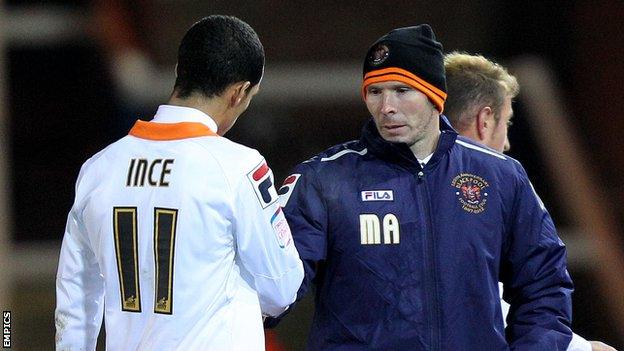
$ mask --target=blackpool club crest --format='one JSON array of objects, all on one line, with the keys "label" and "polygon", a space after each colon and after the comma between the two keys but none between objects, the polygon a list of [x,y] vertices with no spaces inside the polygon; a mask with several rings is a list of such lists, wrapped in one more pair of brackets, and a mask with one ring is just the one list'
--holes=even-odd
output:
[{"label": "blackpool club crest", "polygon": [[451,184],[456,190],[455,195],[457,195],[459,203],[460,203],[465,211],[476,214],[483,212],[486,208],[488,194],[486,189],[489,187],[489,183],[482,178],[476,175],[465,173],[461,173],[454,178]]},{"label": "blackpool club crest", "polygon": [[375,48],[371,53],[368,59],[370,64],[374,66],[380,65],[381,64],[388,58],[389,54],[389,49],[387,45],[383,44],[378,44]]}]

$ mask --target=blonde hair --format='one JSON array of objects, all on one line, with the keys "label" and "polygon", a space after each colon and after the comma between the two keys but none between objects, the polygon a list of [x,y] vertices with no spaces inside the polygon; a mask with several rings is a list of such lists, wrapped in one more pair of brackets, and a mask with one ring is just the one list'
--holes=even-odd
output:
[{"label": "blonde hair", "polygon": [[445,55],[444,60],[446,75],[448,97],[445,106],[445,114],[449,119],[454,128],[461,131],[472,125],[474,117],[479,109],[485,106],[491,106],[495,114],[495,120],[500,119],[500,110],[507,96],[514,98],[519,92],[519,86],[516,78],[512,75],[501,65],[480,55],[474,55],[458,52],[453,52]]}]

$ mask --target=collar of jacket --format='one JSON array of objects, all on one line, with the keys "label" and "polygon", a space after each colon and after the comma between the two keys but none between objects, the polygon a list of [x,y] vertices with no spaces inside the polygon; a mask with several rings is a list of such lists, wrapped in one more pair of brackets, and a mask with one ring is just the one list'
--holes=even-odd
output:
[{"label": "collar of jacket", "polygon": [[[409,148],[407,144],[401,143],[392,143],[385,140],[381,137],[372,118],[364,125],[360,140],[368,149],[372,154],[381,159],[398,165],[412,172],[416,173],[422,169],[413,153]],[[448,153],[454,144],[457,137],[457,132],[453,129],[445,116],[441,114],[440,119],[440,130],[441,132],[437,147],[432,157],[426,166],[427,168],[436,164]]]}]

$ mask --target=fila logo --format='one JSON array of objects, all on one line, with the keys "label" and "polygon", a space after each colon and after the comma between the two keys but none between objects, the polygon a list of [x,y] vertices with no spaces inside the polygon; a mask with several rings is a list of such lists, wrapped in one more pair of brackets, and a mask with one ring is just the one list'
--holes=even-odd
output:
[{"label": "fila logo", "polygon": [[273,174],[272,172],[264,160],[251,170],[247,175],[253,187],[255,193],[263,209],[266,208],[273,203],[278,200],[278,195],[273,185]]},{"label": "fila logo", "polygon": [[391,190],[380,190],[376,191],[362,191],[361,193],[361,197],[362,201],[393,201],[393,191]]},{"label": "fila logo", "polygon": [[375,214],[359,214],[360,221],[361,243],[362,245],[375,244],[382,244],[381,235],[383,232],[383,244],[400,244],[400,231],[398,219],[394,214],[388,213],[383,217],[383,221],[381,223],[379,217]]}]

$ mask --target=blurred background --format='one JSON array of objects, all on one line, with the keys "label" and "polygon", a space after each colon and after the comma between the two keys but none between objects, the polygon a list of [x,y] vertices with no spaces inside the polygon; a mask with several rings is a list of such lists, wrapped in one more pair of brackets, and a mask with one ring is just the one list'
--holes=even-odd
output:
[{"label": "blurred background", "polygon": [[[481,54],[505,64],[519,79],[522,91],[514,106],[516,112],[510,132],[511,155],[522,162],[554,219],[569,252],[569,269],[575,283],[573,331],[590,340],[601,340],[624,351],[624,144],[622,140],[624,101],[624,37],[620,28],[624,19],[624,2],[617,0],[593,1],[386,1],[138,0],[66,1],[0,0],[0,307],[11,312],[12,349],[20,350],[51,350],[54,346],[54,277],[66,216],[73,202],[75,180],[81,164],[95,152],[126,134],[136,119],[149,120],[172,91],[177,44],[192,23],[209,14],[235,15],[249,23],[258,33],[266,49],[266,71],[260,93],[227,137],[257,149],[266,157],[280,183],[293,165],[337,143],[356,138],[368,115],[359,95],[362,58],[373,41],[393,28],[423,23],[431,24],[447,52],[457,50]],[[270,336],[273,350],[303,350],[312,311],[312,301],[307,297]]]}]

